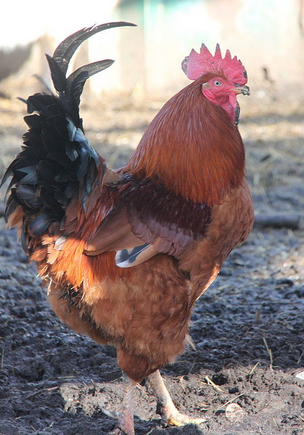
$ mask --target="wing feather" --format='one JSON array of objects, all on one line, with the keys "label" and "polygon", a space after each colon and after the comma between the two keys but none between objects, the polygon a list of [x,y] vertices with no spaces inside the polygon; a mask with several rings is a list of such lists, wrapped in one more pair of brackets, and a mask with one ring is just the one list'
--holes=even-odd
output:
[{"label": "wing feather", "polygon": [[141,263],[160,253],[165,253],[180,258],[186,249],[196,241],[201,240],[204,236],[211,219],[211,208],[204,204],[191,202],[166,190],[164,186],[147,179],[143,180],[133,180],[129,178],[121,181],[119,202],[116,206],[116,210],[112,211],[100,225],[85,246],[85,254],[90,255],[96,255],[109,250],[117,251],[116,262],[119,267],[131,267]]}]

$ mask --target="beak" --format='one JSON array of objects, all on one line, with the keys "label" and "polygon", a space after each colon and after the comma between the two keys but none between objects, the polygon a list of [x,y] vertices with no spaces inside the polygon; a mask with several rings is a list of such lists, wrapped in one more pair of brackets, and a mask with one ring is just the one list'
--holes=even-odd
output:
[{"label": "beak", "polygon": [[247,86],[243,86],[235,85],[235,87],[233,89],[236,94],[250,95],[250,88]]}]

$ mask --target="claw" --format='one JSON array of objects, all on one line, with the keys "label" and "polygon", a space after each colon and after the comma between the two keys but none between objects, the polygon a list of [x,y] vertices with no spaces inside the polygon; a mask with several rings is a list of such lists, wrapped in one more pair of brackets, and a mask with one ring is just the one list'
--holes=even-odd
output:
[{"label": "claw", "polygon": [[207,421],[203,418],[192,418],[182,413],[178,412],[178,413],[172,415],[167,419],[162,418],[162,424],[165,426],[175,426],[177,427],[189,424],[199,425]]},{"label": "claw", "polygon": [[207,420],[203,418],[192,418],[178,411],[174,404],[166,387],[158,370],[147,377],[148,380],[153,390],[158,402],[159,411],[160,412],[156,411],[161,414],[161,422],[163,426],[182,426],[188,424],[192,424],[199,425]]},{"label": "claw", "polygon": [[[107,434],[109,435],[128,435],[130,434],[124,431],[119,428],[117,428],[112,431]],[[133,433],[134,435],[134,432]]]},{"label": "claw", "polygon": [[110,411],[107,409],[102,407],[101,409],[102,413],[109,417],[114,419],[118,419],[119,417],[119,413],[115,411]]}]

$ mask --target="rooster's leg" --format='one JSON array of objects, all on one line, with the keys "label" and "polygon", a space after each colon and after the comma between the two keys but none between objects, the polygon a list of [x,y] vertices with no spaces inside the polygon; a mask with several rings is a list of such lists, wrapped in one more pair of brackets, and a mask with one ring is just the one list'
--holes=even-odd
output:
[{"label": "rooster's leg", "polygon": [[122,402],[120,411],[114,415],[118,420],[118,428],[111,432],[111,435],[135,435],[133,417],[134,412],[133,405],[133,395],[134,389],[137,383],[125,375],[125,382],[126,384],[124,397]]},{"label": "rooster's leg", "polygon": [[205,419],[199,418],[191,418],[184,414],[178,411],[174,404],[166,387],[160,374],[159,370],[158,370],[147,377],[147,379],[152,389],[157,400],[161,415],[163,424],[169,426],[181,426],[187,424],[199,424],[205,421]]}]

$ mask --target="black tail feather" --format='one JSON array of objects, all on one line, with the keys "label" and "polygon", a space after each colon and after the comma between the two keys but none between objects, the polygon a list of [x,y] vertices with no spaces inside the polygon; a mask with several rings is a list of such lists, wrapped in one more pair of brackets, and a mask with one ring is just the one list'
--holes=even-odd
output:
[{"label": "black tail feather", "polygon": [[106,59],[106,60],[94,62],[83,66],[79,68],[70,75],[67,80],[66,87],[66,94],[73,96],[75,102],[78,107],[80,103],[80,97],[82,93],[86,80],[93,75],[111,66],[114,61]]},{"label": "black tail feather", "polygon": [[66,74],[71,58],[79,46],[90,37],[101,31],[116,27],[129,26],[135,26],[135,24],[126,22],[113,22],[81,29],[68,37],[60,43],[54,52],[53,57],[46,55],[49,65],[54,86],[61,98],[62,103],[77,127],[82,128],[82,123],[79,114],[80,97],[86,80],[93,75],[111,66],[114,61],[108,59],[91,63],[83,66],[73,72],[70,76],[66,78]]},{"label": "black tail feather", "polygon": [[52,80],[55,88],[62,95],[64,91],[65,93],[67,81],[65,73],[62,70],[60,66],[55,59],[47,54],[46,55],[46,56],[49,66],[51,73]]},{"label": "black tail feather", "polygon": [[127,22],[113,22],[100,25],[97,25],[82,29],[69,36],[65,40],[60,43],[54,52],[53,58],[59,66],[65,77],[68,67],[69,63],[73,55],[77,49],[85,40],[99,32],[105,30],[116,27],[129,26],[136,26],[135,24]]},{"label": "black tail feather", "polygon": [[[23,229],[21,238],[25,251],[32,236],[40,236],[45,233],[53,222],[62,222],[65,215],[65,209],[76,194],[80,199],[80,205],[85,212],[87,199],[96,185],[101,182],[106,169],[104,161],[89,144],[83,132],[81,120],[78,113],[81,94],[86,80],[94,74],[110,66],[114,62],[108,59],[85,65],[79,68],[66,78],[67,69],[72,56],[81,43],[96,33],[110,28],[124,26],[134,26],[134,24],[123,22],[115,22],[82,29],[65,39],[55,50],[53,57],[47,56],[55,89],[58,91],[58,97],[52,94],[38,93],[31,96],[26,101],[29,114],[24,119],[30,129],[23,135],[24,145],[22,150],[8,168],[2,180],[1,186],[9,177],[13,177],[8,188],[9,196],[6,208],[6,219],[14,214],[19,205],[23,210]],[[81,185],[81,195],[78,194]],[[29,228],[30,234],[26,233]]]}]

